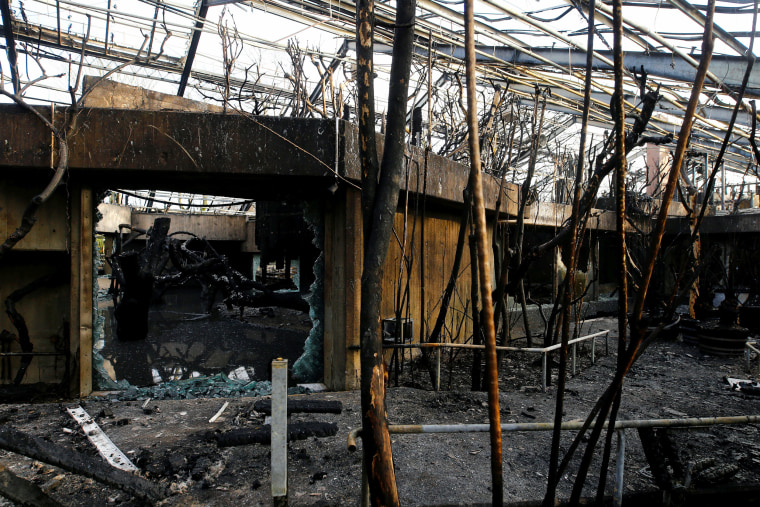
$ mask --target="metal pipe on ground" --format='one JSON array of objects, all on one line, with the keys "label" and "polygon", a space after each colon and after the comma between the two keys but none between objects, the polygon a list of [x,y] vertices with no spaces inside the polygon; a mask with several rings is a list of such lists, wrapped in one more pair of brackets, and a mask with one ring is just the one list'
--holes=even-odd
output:
[{"label": "metal pipe on ground", "polygon": [[[618,438],[616,481],[612,502],[615,507],[622,505],[623,493],[623,480],[625,449],[625,439],[624,430],[634,428],[673,427],[704,427],[717,425],[760,424],[760,415],[748,415],[746,416],[729,416],[669,419],[619,420],[615,422]],[[388,429],[390,434],[461,433],[489,432],[490,424],[427,424],[425,425],[389,425]],[[501,432],[536,431],[550,431],[554,429],[554,422],[541,423],[507,423],[501,425]],[[361,434],[361,427],[350,430],[347,439],[347,446],[350,453],[357,450],[356,438]],[[561,430],[580,430],[583,425],[583,421],[568,421],[561,424]],[[604,428],[609,425],[605,421]]]},{"label": "metal pipe on ground", "polygon": [[[707,417],[693,418],[669,419],[618,420],[615,424],[615,429],[623,429],[653,427],[700,427],[717,425],[760,424],[760,415]],[[489,424],[424,424],[422,425],[389,425],[389,432],[396,434],[449,433],[460,433],[489,432]],[[540,422],[538,423],[505,423],[501,425],[501,429],[506,432],[529,431],[549,431],[554,429],[554,422]],[[355,428],[349,432],[347,443],[349,451],[356,451],[356,439],[362,428]],[[561,424],[561,430],[580,430],[583,426],[583,421],[568,421]],[[607,422],[603,427],[607,428]]]}]

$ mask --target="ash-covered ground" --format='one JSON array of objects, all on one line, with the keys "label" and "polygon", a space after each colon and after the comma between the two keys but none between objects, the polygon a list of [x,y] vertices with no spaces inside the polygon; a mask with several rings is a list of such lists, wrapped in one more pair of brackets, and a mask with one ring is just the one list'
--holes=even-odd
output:
[{"label": "ash-covered ground", "polygon": [[[269,447],[260,444],[219,448],[213,436],[236,429],[263,425],[265,416],[254,409],[255,398],[209,399],[150,401],[119,401],[115,394],[82,400],[81,405],[91,414],[115,444],[131,458],[144,477],[166,486],[170,492],[163,505],[271,505]],[[619,419],[650,419],[760,414],[760,398],[730,389],[723,377],[748,377],[743,357],[725,358],[704,355],[694,346],[671,340],[653,343],[626,379]],[[439,505],[488,503],[491,499],[489,433],[461,434],[391,435],[399,496],[403,505]],[[289,444],[289,501],[294,506],[359,505],[361,481],[361,442],[356,453],[347,452],[346,438],[350,430],[360,425],[359,392],[304,394],[308,399],[337,400],[344,406],[341,415],[292,415],[291,421],[324,421],[338,424],[337,436],[294,441]],[[487,393],[468,391],[471,352],[463,351],[451,358],[444,353],[441,392],[432,392],[427,368],[407,359],[397,387],[391,370],[387,401],[389,422],[397,424],[448,423],[484,423],[488,421]],[[696,487],[755,486],[760,468],[760,433],[756,425],[693,428],[668,432],[678,459],[685,467],[708,457],[723,465],[737,465],[738,471],[720,484],[701,484]],[[553,420],[556,390],[552,385],[545,394],[540,387],[540,362],[537,355],[509,352],[501,366],[501,422],[548,422]],[[64,505],[140,505],[128,494],[34,460],[1,451],[0,465],[35,484]],[[545,491],[551,435],[547,431],[503,434],[504,494],[506,502],[541,499]],[[77,401],[61,401],[56,403],[1,405],[0,420],[3,424],[93,456],[98,454],[66,410]],[[568,379],[563,420],[583,420],[613,375],[615,364],[616,320],[600,318],[585,330],[611,329],[609,356],[599,341],[596,364],[591,365],[589,349],[579,351],[579,371]],[[636,430],[627,430],[624,487],[625,495],[657,490]],[[559,498],[568,498],[579,460],[576,456],[560,482]],[[231,404],[214,424],[208,421],[227,400]],[[613,494],[614,450],[606,492]],[[595,460],[588,483],[596,485],[599,464]],[[566,449],[574,433],[565,431],[561,447]],[[583,492],[590,497],[595,491],[592,485]]]}]

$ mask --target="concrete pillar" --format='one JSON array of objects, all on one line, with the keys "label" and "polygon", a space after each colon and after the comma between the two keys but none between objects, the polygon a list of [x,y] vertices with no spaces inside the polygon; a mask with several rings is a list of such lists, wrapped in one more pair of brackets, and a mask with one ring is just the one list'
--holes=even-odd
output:
[{"label": "concrete pillar", "polygon": [[670,168],[670,163],[668,159],[668,152],[667,148],[649,143],[646,148],[647,185],[646,190],[647,195],[652,196],[656,196],[660,194],[664,187],[664,183],[668,176]]},{"label": "concrete pillar", "polygon": [[80,196],[80,224],[79,275],[79,327],[78,332],[79,340],[80,382],[80,396],[88,396],[92,391],[92,365],[93,311],[93,251],[94,231],[93,216],[94,206],[92,189],[88,187],[83,187]]}]

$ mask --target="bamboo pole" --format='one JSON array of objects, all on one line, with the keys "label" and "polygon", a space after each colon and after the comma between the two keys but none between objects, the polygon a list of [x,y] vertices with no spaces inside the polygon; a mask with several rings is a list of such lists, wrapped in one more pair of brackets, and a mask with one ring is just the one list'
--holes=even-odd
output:
[{"label": "bamboo pole", "polygon": [[497,362],[492,294],[491,268],[488,256],[487,229],[482,185],[481,166],[477,115],[476,64],[474,34],[474,0],[465,0],[465,31],[467,94],[467,119],[469,134],[468,138],[471,157],[470,178],[474,199],[480,285],[483,303],[483,324],[486,342],[486,361],[487,365],[491,455],[492,493],[492,504],[497,507],[503,505],[502,443],[499,401],[498,370]]}]

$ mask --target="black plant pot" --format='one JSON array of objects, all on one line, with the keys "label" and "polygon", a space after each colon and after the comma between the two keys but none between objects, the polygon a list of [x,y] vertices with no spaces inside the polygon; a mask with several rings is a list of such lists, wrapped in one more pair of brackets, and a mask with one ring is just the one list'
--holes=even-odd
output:
[{"label": "black plant pot", "polygon": [[737,356],[743,354],[746,342],[749,335],[749,330],[743,327],[708,324],[699,324],[697,327],[697,337],[700,350],[704,353],[719,356]]}]

